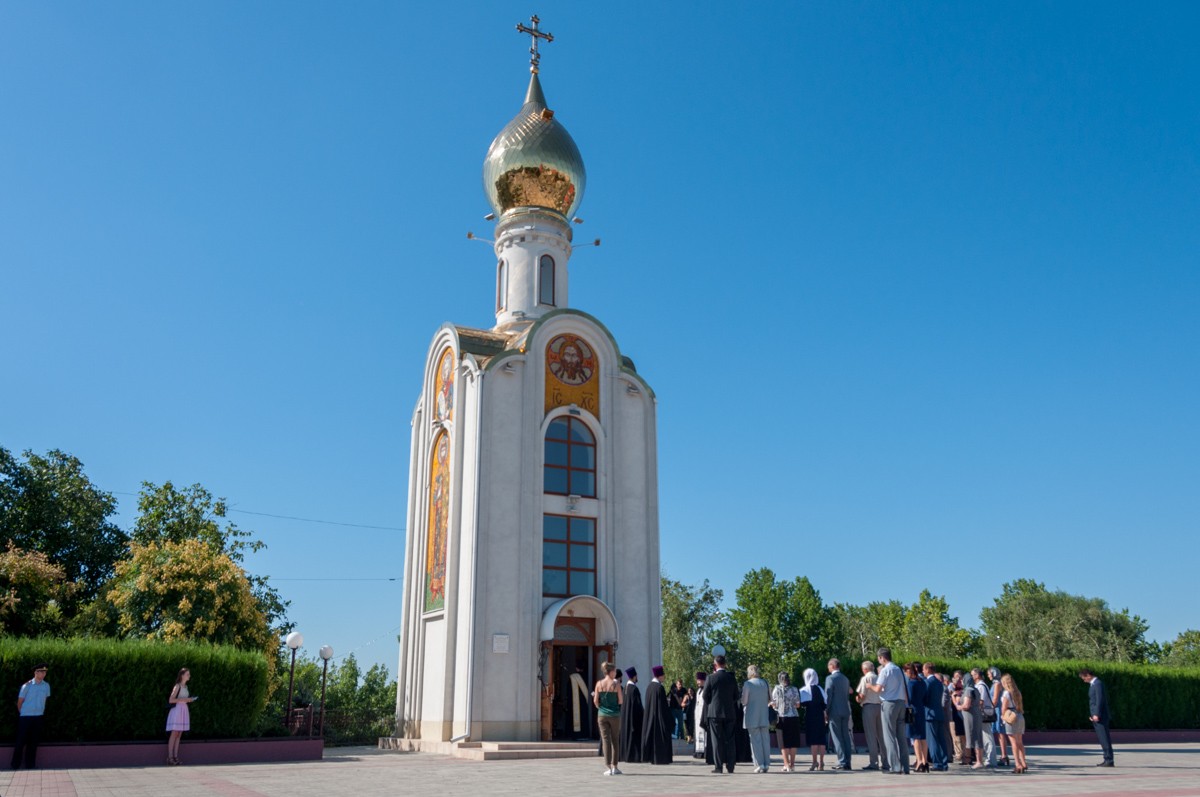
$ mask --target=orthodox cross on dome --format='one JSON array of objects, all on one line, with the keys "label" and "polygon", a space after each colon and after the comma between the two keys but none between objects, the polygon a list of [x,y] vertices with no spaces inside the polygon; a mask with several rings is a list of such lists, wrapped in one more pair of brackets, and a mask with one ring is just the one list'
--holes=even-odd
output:
[{"label": "orthodox cross on dome", "polygon": [[532,46],[529,51],[531,55],[531,72],[535,74],[539,72],[540,55],[539,50],[539,39],[544,40],[549,43],[553,41],[553,34],[542,31],[538,27],[540,20],[537,15],[531,16],[532,27],[528,27],[522,23],[518,23],[516,27],[518,32],[527,34],[532,37]]}]

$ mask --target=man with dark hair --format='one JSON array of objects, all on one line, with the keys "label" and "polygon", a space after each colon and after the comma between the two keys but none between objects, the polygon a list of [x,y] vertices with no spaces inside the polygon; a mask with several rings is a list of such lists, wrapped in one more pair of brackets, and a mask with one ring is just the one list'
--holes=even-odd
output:
[{"label": "man with dark hair", "polygon": [[[877,652],[877,658],[880,668],[875,684],[868,687],[873,691],[880,694],[882,699],[882,719],[884,739],[892,774],[907,774],[909,770],[908,748],[905,725],[905,718],[907,702],[907,686],[903,672],[893,663],[891,649],[882,646]],[[885,774],[890,771],[885,769]]]},{"label": "man with dark hair", "polygon": [[848,678],[840,671],[840,661],[835,657],[826,662],[829,673],[825,681],[826,703],[826,714],[828,725],[828,734],[838,758],[838,764],[833,768],[847,771],[851,770],[852,736],[850,729],[851,718],[850,699],[850,684]]},{"label": "man with dark hair", "polygon": [[739,691],[734,676],[725,669],[726,661],[724,655],[716,655],[714,659],[714,673],[707,678],[703,691],[705,707],[709,729],[713,736],[714,766],[713,773],[720,773],[723,767],[728,773],[733,773],[736,761],[735,727],[739,697]]},{"label": "man with dark hair", "polygon": [[638,684],[638,675],[635,668],[631,667],[625,670],[628,680],[624,687],[624,695],[621,716],[620,739],[620,761],[630,763],[640,763],[642,759],[642,737],[644,721],[644,712],[641,694]]},{"label": "man with dark hair", "polygon": [[1090,719],[1099,739],[1103,754],[1103,760],[1096,766],[1107,767],[1115,767],[1114,756],[1110,733],[1110,711],[1105,687],[1098,677],[1088,668],[1084,668],[1079,671],[1079,675],[1083,681],[1089,685],[1089,703]]},{"label": "man with dark hair", "polygon": [[[936,664],[927,661],[922,667],[926,688],[924,704],[927,738],[929,748],[930,768],[935,771],[947,771],[949,764],[946,734],[946,720],[943,701],[944,687],[936,671]],[[923,710],[918,705],[914,710]]]},{"label": "man with dark hair", "polygon": [[19,718],[11,762],[12,769],[19,769],[23,761],[25,768],[30,769],[36,768],[36,756],[44,718],[45,703],[51,692],[49,684],[45,682],[47,664],[35,665],[32,679],[21,686],[17,703]]}]

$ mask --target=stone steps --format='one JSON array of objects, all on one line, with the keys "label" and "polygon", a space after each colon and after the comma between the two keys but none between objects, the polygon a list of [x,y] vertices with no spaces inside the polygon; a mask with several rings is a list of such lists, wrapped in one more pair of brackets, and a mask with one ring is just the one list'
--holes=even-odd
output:
[{"label": "stone steps", "polygon": [[379,738],[378,749],[402,752],[423,752],[454,756],[461,759],[483,761],[529,759],[549,759],[599,757],[599,742],[510,742],[506,741],[486,742],[439,742],[391,737]]}]

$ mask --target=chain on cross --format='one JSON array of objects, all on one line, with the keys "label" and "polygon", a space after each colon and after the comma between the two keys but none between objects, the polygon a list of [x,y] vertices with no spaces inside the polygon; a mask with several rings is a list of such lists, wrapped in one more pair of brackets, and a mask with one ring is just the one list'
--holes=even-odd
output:
[{"label": "chain on cross", "polygon": [[532,46],[529,51],[531,55],[531,71],[535,74],[539,72],[540,55],[539,50],[539,40],[543,40],[548,43],[553,41],[553,35],[547,32],[541,31],[538,27],[540,20],[536,14],[531,17],[532,26],[527,26],[522,23],[518,23],[516,27],[518,32],[527,34],[532,37]]}]

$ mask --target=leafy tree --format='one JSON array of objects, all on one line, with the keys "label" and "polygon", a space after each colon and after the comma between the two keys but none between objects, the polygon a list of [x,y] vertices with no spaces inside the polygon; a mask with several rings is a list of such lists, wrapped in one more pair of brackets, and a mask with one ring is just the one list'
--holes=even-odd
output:
[{"label": "leafy tree", "polygon": [[33,636],[58,632],[62,629],[64,620],[61,604],[69,595],[75,585],[66,582],[63,567],[52,563],[43,553],[21,551],[10,540],[7,550],[0,554],[0,635]]},{"label": "leafy tree", "polygon": [[1200,630],[1189,629],[1180,633],[1174,641],[1164,644],[1161,657],[1161,663],[1169,666],[1186,667],[1200,667]]},{"label": "leafy tree", "polygon": [[900,636],[896,647],[906,653],[919,655],[923,658],[935,657],[964,658],[971,652],[975,640],[972,632],[959,626],[958,619],[949,615],[949,606],[944,596],[935,596],[926,588],[920,594],[916,603],[905,612]]},{"label": "leafy tree", "polygon": [[897,599],[885,602],[873,602],[864,606],[848,604],[834,604],[833,611],[838,628],[839,650],[848,652],[852,651],[863,660],[875,660],[876,651],[882,646],[896,646],[903,635],[906,609]]},{"label": "leafy tree", "polygon": [[188,539],[181,542],[130,543],[131,556],[118,564],[108,597],[116,610],[120,631],[124,636],[155,638],[170,641],[205,641],[273,653],[278,646],[242,568],[225,553],[217,552],[200,540]]},{"label": "leafy tree", "polygon": [[73,614],[77,605],[94,599],[113,572],[114,564],[123,555],[128,537],[110,518],[116,510],[116,501],[110,493],[98,489],[84,473],[80,459],[58,450],[51,450],[44,457],[26,450],[23,463],[0,446],[0,544],[11,542],[21,550],[41,553],[52,563],[62,568],[65,580],[77,584],[68,595],[63,595],[65,615]]},{"label": "leafy tree", "polygon": [[728,612],[724,636],[729,639],[737,655],[733,667],[741,675],[748,664],[757,664],[763,672],[781,670],[795,674],[805,662],[819,661],[833,655],[838,648],[838,628],[834,612],[823,604],[819,594],[807,577],[799,577],[789,581],[777,581],[773,572],[768,567],[748,572],[736,592],[736,607]]},{"label": "leafy tree", "polygon": [[671,679],[683,678],[685,683],[691,684],[690,675],[700,669],[706,669],[710,661],[710,653],[714,630],[723,618],[720,606],[724,592],[711,586],[707,579],[699,586],[690,586],[670,579],[664,574],[661,578],[663,665]]},{"label": "leafy tree", "polygon": [[[142,545],[157,545],[195,540],[204,544],[213,551],[225,555],[236,564],[243,565],[246,553],[261,550],[266,545],[255,538],[251,532],[240,529],[235,523],[225,520],[228,509],[224,498],[214,499],[210,491],[198,484],[179,489],[169,481],[159,485],[144,481],[138,501],[139,514],[131,536],[133,542]],[[252,592],[272,631],[278,636],[286,634],[292,627],[285,617],[288,604],[269,583],[267,578],[246,573]]]},{"label": "leafy tree", "polygon": [[1103,599],[1071,595],[1060,590],[1051,592],[1041,583],[1026,578],[1004,584],[1001,596],[995,599],[994,606],[984,608],[981,613],[984,652],[991,658],[1046,660],[1063,659],[1100,660],[1139,663],[1147,659],[1151,648],[1144,637],[1148,627],[1145,620],[1127,610],[1112,611]]}]

